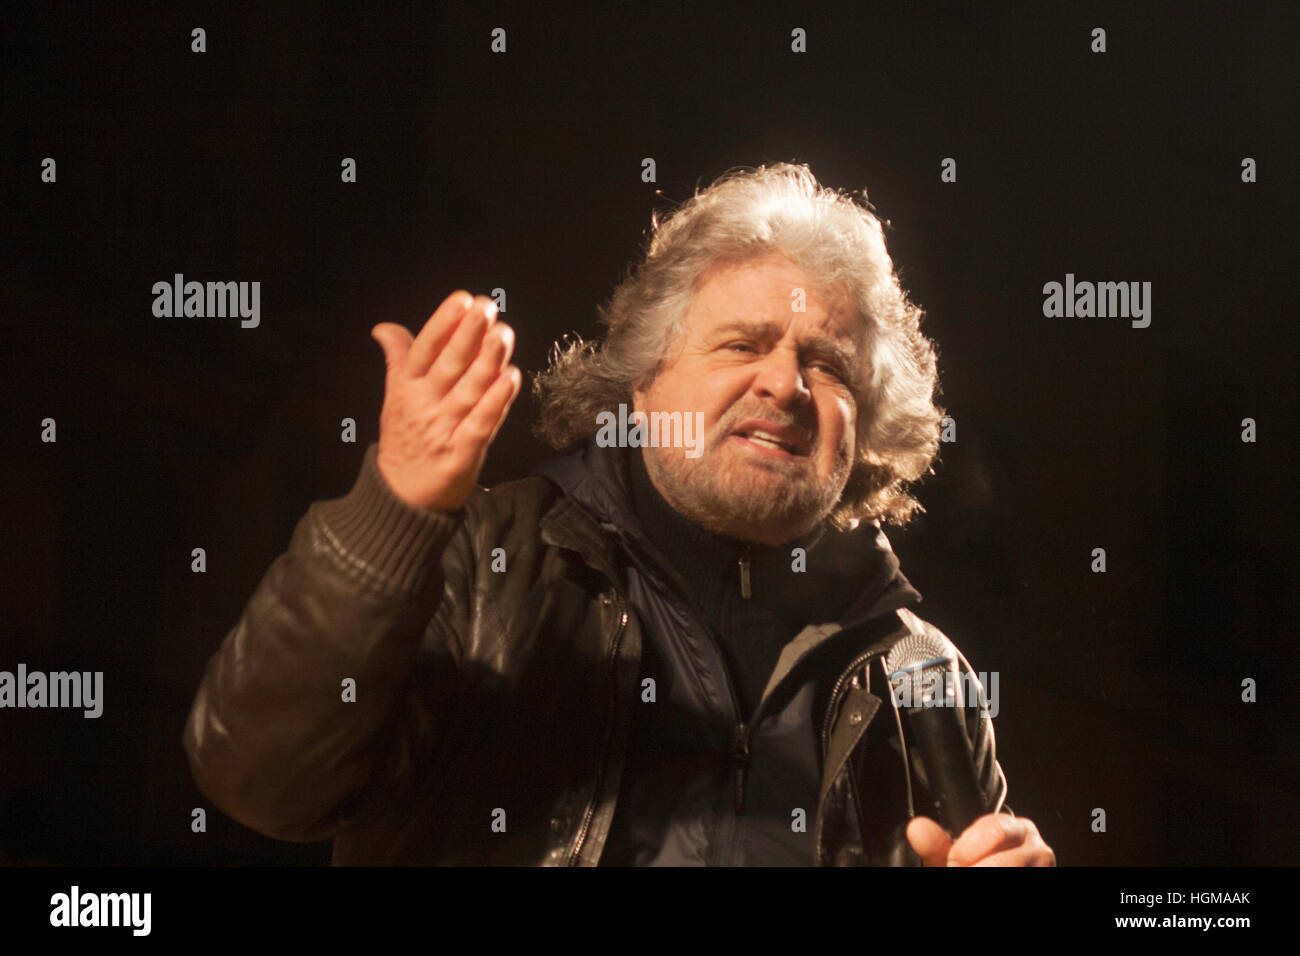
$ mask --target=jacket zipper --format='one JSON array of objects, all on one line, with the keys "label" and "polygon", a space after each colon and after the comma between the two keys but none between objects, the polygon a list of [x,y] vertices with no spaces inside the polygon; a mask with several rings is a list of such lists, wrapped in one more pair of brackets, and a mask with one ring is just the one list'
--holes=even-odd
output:
[{"label": "jacket zipper", "polygon": [[858,668],[870,658],[878,655],[881,651],[873,650],[858,655],[841,674],[833,686],[830,702],[823,724],[822,733],[822,757],[824,761],[828,753],[832,720],[839,699],[842,694],[844,686]]},{"label": "jacket zipper", "polygon": [[[742,816],[745,810],[745,791],[747,779],[747,770],[751,761],[749,738],[750,725],[746,724],[734,683],[722,649],[701,620],[701,628],[716,652],[733,710],[734,727],[731,760],[733,771],[733,800],[736,813]],[[750,563],[751,547],[747,545],[739,562],[742,595],[748,600],[752,594]],[[575,863],[594,811],[596,794],[585,815],[578,841],[571,853],[570,862]],[[693,602],[687,597],[687,606],[693,606]],[[627,614],[625,609],[622,620],[626,623]],[[763,701],[759,701],[759,709],[761,713]]]},{"label": "jacket zipper", "polygon": [[735,812],[739,815],[743,815],[745,811],[745,798],[746,774],[752,760],[752,756],[749,748],[748,731],[746,724],[742,722],[736,726],[732,758],[734,774],[734,800]]},{"label": "jacket zipper", "polygon": [[[833,716],[836,712],[838,702],[848,681],[859,667],[871,658],[879,654],[878,649],[858,654],[841,674],[832,688],[831,699],[823,724],[821,738],[822,761],[824,766],[829,750],[829,740]],[[822,862],[822,846],[819,838],[815,850],[814,865],[820,866]],[[852,784],[851,772],[849,780]]]},{"label": "jacket zipper", "polygon": [[597,768],[597,774],[591,798],[586,808],[578,835],[568,861],[569,866],[577,865],[581,850],[591,824],[602,791],[609,743],[612,736],[616,717],[618,686],[617,678],[620,644],[629,619],[629,615],[621,594],[617,594],[616,600],[619,608],[620,618],[618,629],[614,638],[610,667],[611,675],[611,696],[609,720]]},{"label": "jacket zipper", "polygon": [[[731,696],[736,722],[733,734],[733,744],[730,757],[733,781],[733,809],[737,817],[745,814],[745,792],[747,784],[747,772],[752,759],[749,737],[751,728],[757,723],[757,717],[762,711],[763,701],[759,701],[758,712],[753,721],[747,725],[741,714],[740,703],[728,668],[723,658],[723,675]],[[735,865],[736,825],[734,818],[725,817],[723,827],[724,839],[719,840],[719,845],[726,844],[726,855],[720,855],[720,851],[713,856],[723,865]]]},{"label": "jacket zipper", "polygon": [[[764,701],[760,700],[752,722],[748,726],[741,715],[740,704],[724,659],[724,672],[738,720],[734,729],[733,744],[731,759],[733,771],[733,801],[736,815],[745,814],[745,800],[748,769],[752,762],[749,734],[751,728],[761,713]],[[752,597],[751,562],[751,546],[746,545],[738,561],[741,594],[746,601]]]},{"label": "jacket zipper", "polygon": [[[748,769],[752,760],[749,737],[751,724],[747,724],[742,717],[740,705],[730,674],[724,658],[723,663],[724,678],[731,696],[736,721],[733,733],[733,743],[730,759],[733,771],[733,800],[735,811],[739,816],[745,813],[745,793]],[[759,705],[761,712],[762,700]]]}]

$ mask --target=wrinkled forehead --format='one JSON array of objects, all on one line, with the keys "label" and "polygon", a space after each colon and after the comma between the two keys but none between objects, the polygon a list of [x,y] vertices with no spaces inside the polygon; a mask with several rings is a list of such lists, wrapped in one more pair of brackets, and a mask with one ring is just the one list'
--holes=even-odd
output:
[{"label": "wrinkled forehead", "polygon": [[[844,283],[829,281],[786,255],[773,253],[741,261],[727,261],[716,263],[701,276],[694,289],[695,311],[718,318],[720,312],[724,320],[740,309],[758,318],[778,321],[787,320],[793,315],[814,314],[830,320],[826,325],[837,333],[852,334],[852,326],[859,322],[852,294]],[[813,313],[807,311],[815,304]]]}]

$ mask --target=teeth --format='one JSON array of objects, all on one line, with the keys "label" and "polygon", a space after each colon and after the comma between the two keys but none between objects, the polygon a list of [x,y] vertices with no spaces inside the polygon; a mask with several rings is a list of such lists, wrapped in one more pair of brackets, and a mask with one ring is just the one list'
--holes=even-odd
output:
[{"label": "teeth", "polygon": [[785,450],[793,452],[793,449],[789,447],[786,443],[768,433],[761,431],[753,431],[748,436],[750,440],[755,440],[770,444]]}]

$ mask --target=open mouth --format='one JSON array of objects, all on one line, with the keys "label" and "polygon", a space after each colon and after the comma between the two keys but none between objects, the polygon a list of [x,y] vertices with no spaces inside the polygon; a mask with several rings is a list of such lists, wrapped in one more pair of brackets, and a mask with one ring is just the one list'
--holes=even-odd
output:
[{"label": "open mouth", "polygon": [[802,444],[790,438],[762,428],[742,428],[732,434],[747,445],[757,450],[774,453],[782,457],[799,458],[806,457],[808,451]]}]

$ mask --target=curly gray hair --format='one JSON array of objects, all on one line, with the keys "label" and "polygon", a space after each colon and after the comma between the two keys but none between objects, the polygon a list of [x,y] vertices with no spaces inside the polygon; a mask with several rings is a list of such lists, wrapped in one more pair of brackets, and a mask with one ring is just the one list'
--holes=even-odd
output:
[{"label": "curly gray hair", "polygon": [[932,401],[938,387],[935,345],[919,331],[923,312],[902,290],[885,244],[882,225],[863,189],[861,206],[852,195],[820,186],[806,165],[780,163],[770,166],[732,168],[661,221],[652,213],[650,239],[644,260],[619,283],[607,305],[598,309],[600,323],[608,329],[602,342],[589,343],[568,334],[553,346],[548,369],[534,375],[531,390],[540,407],[535,433],[555,449],[565,451],[597,432],[599,413],[630,402],[633,390],[651,384],[680,336],[696,288],[714,266],[742,262],[774,251],[791,258],[825,288],[845,287],[866,327],[854,464],[840,499],[830,516],[833,526],[849,530],[865,519],[904,524],[923,507],[905,488],[928,471],[938,454],[942,410]]}]

